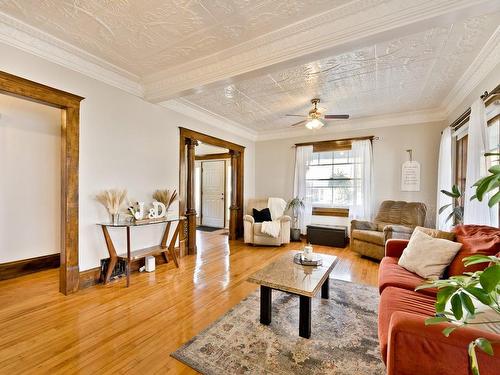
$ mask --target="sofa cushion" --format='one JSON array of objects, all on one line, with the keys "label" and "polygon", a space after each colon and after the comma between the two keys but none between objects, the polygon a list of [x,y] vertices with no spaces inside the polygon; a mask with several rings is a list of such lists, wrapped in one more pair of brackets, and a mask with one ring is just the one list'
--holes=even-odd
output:
[{"label": "sofa cushion", "polygon": [[389,200],[381,203],[380,208],[374,221],[378,223],[387,223],[404,225],[412,228],[418,225],[423,225],[425,220],[426,212],[426,206],[422,203],[416,202],[394,201]]},{"label": "sofa cushion", "polygon": [[[397,311],[410,313],[421,316],[428,317],[435,315],[435,298],[427,295],[395,287],[386,287],[381,295],[379,304],[378,327],[379,343],[382,356],[385,364],[387,357],[387,349],[390,321],[392,314]],[[424,325],[421,329],[425,329]]]},{"label": "sofa cushion", "polygon": [[417,231],[412,236],[406,248],[399,259],[398,264],[409,271],[413,272],[422,277],[428,279],[438,279],[442,277],[445,271],[462,246],[460,243],[438,238],[434,238],[421,231]]},{"label": "sofa cushion", "polygon": [[384,222],[376,222],[377,230],[381,232],[383,232],[385,227],[389,225],[393,225],[392,223]]},{"label": "sofa cushion", "polygon": [[352,230],[352,238],[355,239],[375,244],[379,245],[384,246],[384,233],[382,232],[366,230],[360,230],[354,229],[356,230]]},{"label": "sofa cushion", "polygon": [[451,241],[455,241],[456,238],[455,233],[451,232],[443,231],[436,229],[429,228],[418,226],[415,229],[414,234],[417,230],[418,231],[422,232],[434,238],[446,239],[447,240]]},{"label": "sofa cushion", "polygon": [[[384,257],[380,263],[378,277],[378,282],[379,292],[381,293],[388,287],[396,287],[412,291],[414,291],[416,287],[424,283],[424,279],[414,273],[411,272],[398,265],[398,258],[394,257]],[[435,296],[437,293],[437,289],[433,288],[434,289],[423,289],[418,292],[424,294],[431,296]]]},{"label": "sofa cushion", "polygon": [[462,243],[462,248],[451,263],[447,271],[448,276],[453,276],[460,275],[466,272],[474,272],[486,268],[488,264],[484,263],[469,266],[466,269],[463,264],[463,258],[473,255],[496,255],[500,250],[500,229],[488,226],[474,225],[461,225],[454,228],[454,232],[458,242]]}]

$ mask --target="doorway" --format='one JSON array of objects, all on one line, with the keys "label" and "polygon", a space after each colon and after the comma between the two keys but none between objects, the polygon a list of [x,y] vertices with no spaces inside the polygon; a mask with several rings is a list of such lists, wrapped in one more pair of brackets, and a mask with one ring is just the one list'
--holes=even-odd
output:
[{"label": "doorway", "polygon": [[225,228],[225,205],[226,201],[225,197],[226,163],[223,159],[219,161],[209,161],[201,162],[201,182],[200,186],[201,190],[201,225],[206,227],[221,228]]},{"label": "doorway", "polygon": [[61,109],[60,132],[61,140],[60,155],[61,159],[60,168],[60,256],[59,289],[61,293],[68,294],[76,292],[79,286],[78,217],[79,135],[79,120],[80,102],[85,98],[69,93],[0,71],[0,92],[6,94],[15,96],[42,104]]},{"label": "doorway", "polygon": [[60,132],[61,110],[21,98],[0,93],[0,170],[5,178],[0,178],[0,252],[0,280],[8,279],[43,270],[59,267],[60,251],[60,159],[61,137]]},{"label": "doorway", "polygon": [[[222,228],[227,226],[230,241],[236,239],[243,234],[243,194],[244,172],[244,147],[230,142],[185,128],[180,128],[179,183],[179,214],[187,216],[187,229],[185,233],[187,237],[187,246],[181,246],[181,255],[196,253],[196,227],[201,223]],[[207,188],[204,199],[201,194],[203,182]],[[212,148],[212,153],[202,153],[202,149],[208,147]],[[201,162],[208,163],[203,165],[205,173],[205,178],[201,172]],[[220,166],[225,165],[223,174]],[[198,189],[201,193],[197,193],[197,185],[201,185]],[[208,207],[203,208],[203,204]]]}]

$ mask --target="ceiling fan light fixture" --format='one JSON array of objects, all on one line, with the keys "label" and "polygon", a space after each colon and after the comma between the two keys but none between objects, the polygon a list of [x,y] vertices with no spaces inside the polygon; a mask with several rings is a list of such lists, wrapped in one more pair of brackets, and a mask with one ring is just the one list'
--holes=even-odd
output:
[{"label": "ceiling fan light fixture", "polygon": [[325,124],[321,121],[317,119],[312,119],[305,124],[306,128],[312,130],[316,130],[322,128],[324,125]]}]

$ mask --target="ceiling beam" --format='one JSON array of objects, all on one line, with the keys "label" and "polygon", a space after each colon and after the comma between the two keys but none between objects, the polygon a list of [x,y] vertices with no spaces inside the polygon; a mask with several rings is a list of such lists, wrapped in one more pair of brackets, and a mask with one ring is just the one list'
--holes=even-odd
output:
[{"label": "ceiling beam", "polygon": [[430,1],[414,0],[386,0],[377,5],[364,8],[359,2],[354,1],[252,40],[234,47],[143,78],[142,82],[144,87],[146,100],[156,103],[179,96],[198,92],[205,87],[210,87],[221,82],[229,83],[258,76],[326,57],[333,56],[364,46],[395,39],[434,27],[451,24],[459,20],[500,10],[500,2],[485,0],[434,0]]}]

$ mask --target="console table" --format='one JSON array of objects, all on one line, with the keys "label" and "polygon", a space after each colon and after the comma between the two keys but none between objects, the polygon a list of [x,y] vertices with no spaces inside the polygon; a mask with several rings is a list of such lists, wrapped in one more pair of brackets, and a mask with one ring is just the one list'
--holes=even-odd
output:
[{"label": "console table", "polygon": [[[110,262],[104,280],[104,284],[108,283],[115,266],[116,266],[118,259],[122,259],[126,261],[126,286],[130,286],[130,269],[131,261],[162,253],[167,263],[168,259],[167,251],[172,258],[178,269],[178,260],[175,251],[175,244],[180,232],[182,221],[186,220],[186,217],[181,216],[179,217],[167,217],[159,219],[155,219],[145,222],[137,222],[100,223],[97,225],[101,226],[110,258]],[[140,227],[152,225],[164,224],[167,223],[161,240],[160,245],[131,251],[131,227]],[[126,237],[127,249],[126,254],[117,254],[115,247],[107,229],[110,228],[126,228]],[[174,233],[168,245],[167,243],[172,223],[177,223]]]}]

